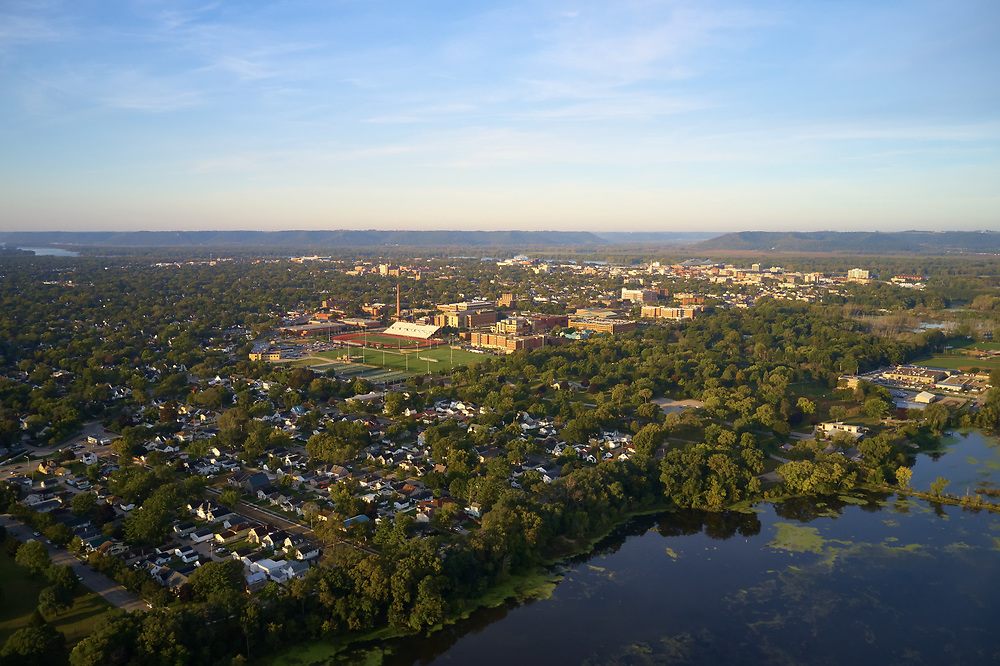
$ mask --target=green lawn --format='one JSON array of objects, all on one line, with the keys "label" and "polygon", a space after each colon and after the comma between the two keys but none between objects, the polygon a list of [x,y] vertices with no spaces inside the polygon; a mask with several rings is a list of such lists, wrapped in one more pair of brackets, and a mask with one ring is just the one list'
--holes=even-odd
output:
[{"label": "green lawn", "polygon": [[789,393],[814,399],[817,398],[830,399],[834,398],[833,390],[824,382],[813,381],[796,384],[789,384],[788,389]]},{"label": "green lawn", "polygon": [[[450,371],[453,367],[463,366],[471,362],[484,360],[487,356],[460,349],[453,349],[447,346],[430,349],[412,350],[401,354],[398,350],[386,349],[350,349],[350,356],[353,362],[407,372],[412,374],[429,372],[433,373],[441,370]],[[347,357],[347,350],[335,352],[322,352],[322,357],[334,360]]]},{"label": "green lawn", "polygon": [[968,341],[951,345],[957,349],[965,349],[985,351],[996,351],[1000,350],[1000,342],[975,342],[969,339]]},{"label": "green lawn", "polygon": [[[0,585],[3,591],[3,602],[0,608],[0,646],[16,630],[27,625],[36,606],[39,592],[49,584],[44,578],[31,578],[27,570],[16,565],[11,557],[7,555],[5,548],[0,548]],[[70,609],[46,620],[65,635],[69,645],[73,645],[88,635],[96,623],[110,606],[101,596],[85,587],[81,586]]]},{"label": "green lawn", "polygon": [[421,341],[403,339],[391,336],[383,335],[375,333],[370,333],[366,336],[357,333],[353,342],[362,342],[367,341],[368,344],[380,344],[395,348],[401,347],[404,349],[420,344]]},{"label": "green lawn", "polygon": [[981,369],[992,369],[1000,367],[1000,359],[978,359],[972,356],[958,355],[936,354],[913,361],[913,365],[919,365],[952,369],[968,368],[977,367]]}]

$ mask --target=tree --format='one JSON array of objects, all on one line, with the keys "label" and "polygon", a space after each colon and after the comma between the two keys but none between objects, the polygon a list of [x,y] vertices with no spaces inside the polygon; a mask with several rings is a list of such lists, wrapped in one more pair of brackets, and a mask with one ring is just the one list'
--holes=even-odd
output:
[{"label": "tree", "polygon": [[937,497],[941,497],[944,493],[945,489],[950,482],[949,480],[943,477],[938,477],[931,485],[931,494]]},{"label": "tree", "polygon": [[203,599],[214,593],[241,590],[244,584],[243,575],[243,563],[238,560],[229,559],[222,562],[209,562],[196,569],[190,576],[188,581],[195,595]]},{"label": "tree", "polygon": [[805,397],[800,397],[797,402],[797,406],[804,414],[808,415],[812,415],[816,410],[816,404],[812,401]]},{"label": "tree", "polygon": [[397,392],[390,392],[385,395],[383,410],[385,414],[391,417],[399,416],[402,412],[404,399],[402,394]]},{"label": "tree", "polygon": [[95,494],[91,492],[83,492],[74,496],[70,502],[72,509],[72,513],[76,516],[82,516],[88,514],[96,505],[97,499]]},{"label": "tree", "polygon": [[16,564],[28,568],[31,572],[33,576],[42,573],[50,566],[51,562],[48,550],[41,542],[30,540],[18,548],[15,560]]},{"label": "tree", "polygon": [[55,615],[71,607],[73,603],[73,596],[67,589],[57,585],[53,585],[43,589],[39,592],[38,603],[38,609],[44,615]]},{"label": "tree", "polygon": [[622,402],[627,395],[629,388],[627,384],[621,383],[613,387],[611,391],[611,398],[617,403],[620,409]]},{"label": "tree", "polygon": [[948,425],[949,417],[949,413],[947,407],[940,403],[927,404],[923,411],[924,423],[934,431],[939,433]]},{"label": "tree", "polygon": [[79,585],[79,582],[76,574],[71,565],[60,566],[52,564],[46,572],[46,576],[53,585],[60,587],[67,591],[71,596],[75,593]]},{"label": "tree", "polygon": [[909,467],[901,466],[895,470],[895,476],[897,481],[897,485],[901,488],[908,488],[912,475],[912,471]]},{"label": "tree", "polygon": [[45,532],[46,538],[54,545],[60,547],[66,546],[74,536],[72,530],[66,525],[62,523],[57,523],[47,528]]},{"label": "tree", "polygon": [[50,625],[43,623],[38,626],[28,626],[13,632],[0,651],[0,656],[4,657],[6,662],[20,666],[48,666],[52,664],[65,663],[66,659],[65,636]]},{"label": "tree", "polygon": [[355,422],[339,421],[328,428],[328,432],[322,432],[311,437],[306,444],[306,449],[312,457],[329,462],[338,463],[346,462],[354,459],[358,454],[370,441],[370,436],[367,426],[362,422]]},{"label": "tree", "polygon": [[219,431],[218,437],[223,445],[229,447],[237,447],[242,445],[247,436],[247,425],[249,420],[249,416],[244,408],[240,407],[234,407],[222,413],[217,420]]},{"label": "tree", "polygon": [[872,396],[866,399],[864,406],[864,411],[867,416],[874,418],[881,419],[885,414],[888,408],[888,404],[880,398]]},{"label": "tree", "polygon": [[847,414],[847,409],[842,405],[833,405],[829,411],[830,417],[833,421],[840,422],[846,418]]},{"label": "tree", "polygon": [[219,496],[219,502],[225,506],[231,508],[235,507],[241,500],[243,495],[241,490],[237,488],[229,488],[222,491]]}]

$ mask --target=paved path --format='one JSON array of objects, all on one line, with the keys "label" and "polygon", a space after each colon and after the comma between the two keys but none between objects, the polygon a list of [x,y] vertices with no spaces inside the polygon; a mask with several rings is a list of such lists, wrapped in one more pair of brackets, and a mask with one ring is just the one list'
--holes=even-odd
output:
[{"label": "paved path", "polygon": [[[242,501],[233,509],[240,514],[266,524],[277,526],[292,534],[301,534],[312,540],[316,540],[315,535],[309,527],[302,523],[297,522],[275,512]],[[217,488],[206,488],[206,492],[213,496],[216,501],[221,493]]]},{"label": "paved path", "polygon": [[103,574],[96,571],[78,560],[68,551],[64,549],[57,549],[48,544],[40,537],[35,537],[31,529],[7,515],[2,515],[0,519],[0,523],[7,529],[8,534],[23,542],[33,538],[47,546],[52,562],[60,566],[70,565],[81,580],[82,584],[99,594],[110,603],[129,612],[148,609],[147,603],[138,596],[130,592],[114,581]]}]

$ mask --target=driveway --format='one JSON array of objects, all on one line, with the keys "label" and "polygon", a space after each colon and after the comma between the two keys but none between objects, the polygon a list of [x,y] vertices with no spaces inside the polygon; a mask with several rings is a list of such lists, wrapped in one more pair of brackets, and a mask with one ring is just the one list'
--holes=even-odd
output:
[{"label": "driveway", "polygon": [[53,563],[61,566],[70,565],[80,579],[82,584],[99,594],[110,603],[129,612],[148,609],[147,603],[140,597],[130,592],[114,581],[103,574],[95,571],[85,564],[76,559],[70,552],[64,549],[56,549],[47,543],[40,537],[34,537],[32,529],[4,514],[0,518],[0,522],[7,530],[8,534],[23,542],[32,539],[42,542],[48,550]]}]

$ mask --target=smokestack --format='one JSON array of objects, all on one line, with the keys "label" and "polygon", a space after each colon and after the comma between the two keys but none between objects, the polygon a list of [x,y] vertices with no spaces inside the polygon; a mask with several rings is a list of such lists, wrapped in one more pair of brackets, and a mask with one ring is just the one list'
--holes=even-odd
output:
[{"label": "smokestack", "polygon": [[397,282],[397,321],[402,321],[401,317],[400,300],[400,284],[401,283]]}]

